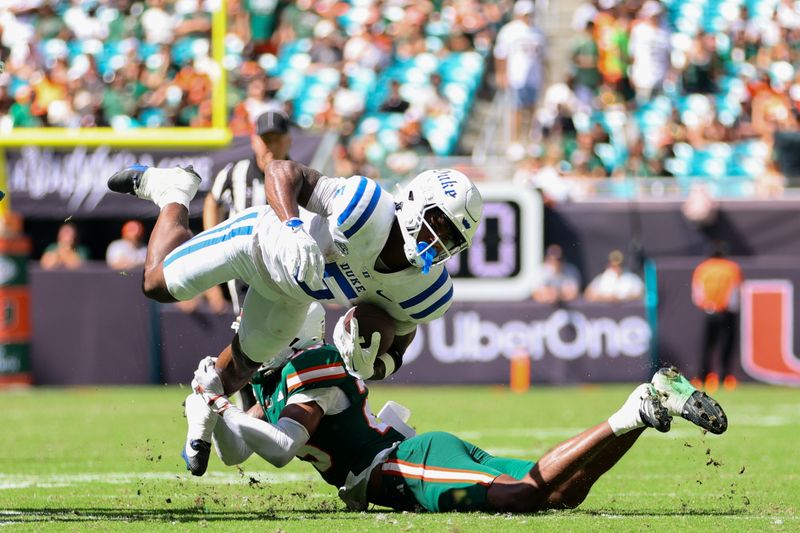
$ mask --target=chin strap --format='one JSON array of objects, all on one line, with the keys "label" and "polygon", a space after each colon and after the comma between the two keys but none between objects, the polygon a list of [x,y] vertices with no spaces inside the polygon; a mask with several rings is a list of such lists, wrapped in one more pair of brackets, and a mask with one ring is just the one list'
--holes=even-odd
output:
[{"label": "chin strap", "polygon": [[437,254],[436,250],[429,244],[425,242],[418,242],[417,245],[417,251],[423,263],[422,266],[422,274],[427,276],[433,263],[433,261]]}]

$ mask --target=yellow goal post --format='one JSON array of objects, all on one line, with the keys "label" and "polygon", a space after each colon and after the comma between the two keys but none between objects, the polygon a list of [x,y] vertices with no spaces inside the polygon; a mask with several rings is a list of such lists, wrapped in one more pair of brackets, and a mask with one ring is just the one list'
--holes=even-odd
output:
[{"label": "yellow goal post", "polygon": [[43,146],[65,148],[77,146],[139,147],[167,146],[171,148],[200,148],[225,146],[231,142],[232,135],[227,125],[226,92],[226,75],[223,63],[226,28],[226,0],[216,0],[212,16],[211,40],[212,58],[216,66],[212,81],[212,126],[204,128],[177,127],[116,129],[108,127],[86,128],[13,128],[10,132],[0,134],[0,148],[16,148],[28,146]]},{"label": "yellow goal post", "polygon": [[5,148],[20,148],[30,146],[43,146],[55,148],[90,147],[105,146],[119,148],[150,148],[158,146],[199,150],[227,146],[232,140],[232,134],[228,126],[226,87],[226,74],[223,62],[225,52],[226,18],[226,0],[216,0],[212,14],[211,41],[212,59],[216,67],[212,76],[212,126],[201,128],[180,127],[115,129],[108,127],[86,128],[13,128],[10,132],[0,133],[0,189],[6,196],[0,203],[0,216],[11,210],[11,200],[8,189]]}]

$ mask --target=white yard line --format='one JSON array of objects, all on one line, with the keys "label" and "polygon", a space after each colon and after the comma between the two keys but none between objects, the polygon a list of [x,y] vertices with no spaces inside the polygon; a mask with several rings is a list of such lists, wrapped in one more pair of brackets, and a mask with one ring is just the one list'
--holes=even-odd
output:
[{"label": "white yard line", "polygon": [[0,474],[0,490],[17,489],[33,487],[49,488],[71,486],[92,483],[125,484],[145,480],[159,480],[188,481],[207,484],[216,483],[243,484],[249,483],[251,477],[256,479],[261,483],[275,484],[314,480],[318,478],[312,474],[254,471],[245,471],[243,476],[237,471],[230,472],[210,472],[201,478],[191,476],[187,474],[177,474],[173,472],[144,472],[140,473],[126,472],[103,473],[65,474],[42,474],[38,475],[24,474]]}]

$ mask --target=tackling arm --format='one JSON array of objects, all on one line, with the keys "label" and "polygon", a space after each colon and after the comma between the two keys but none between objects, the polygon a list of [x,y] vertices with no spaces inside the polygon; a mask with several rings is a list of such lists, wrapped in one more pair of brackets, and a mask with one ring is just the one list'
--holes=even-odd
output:
[{"label": "tackling arm", "polygon": [[[314,401],[305,403],[290,404],[284,408],[276,424],[272,424],[244,412],[233,404],[221,413],[224,427],[221,432],[215,429],[214,440],[223,462],[229,465],[240,463],[253,452],[280,469],[290,462],[300,448],[305,445],[316,430],[324,414],[322,408]],[[225,446],[226,443],[233,443],[237,446]],[[231,433],[235,438],[224,438]],[[236,436],[240,436],[241,440],[237,442]]]}]

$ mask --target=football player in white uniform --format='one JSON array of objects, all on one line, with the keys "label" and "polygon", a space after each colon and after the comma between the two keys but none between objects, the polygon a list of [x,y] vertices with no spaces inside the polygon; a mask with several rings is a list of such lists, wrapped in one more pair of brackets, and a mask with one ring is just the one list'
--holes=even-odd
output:
[{"label": "football player in white uniform", "polygon": [[[274,359],[292,342],[306,317],[310,302],[328,301],[351,305],[369,301],[383,308],[395,321],[396,338],[385,354],[379,354],[380,337],[376,332],[365,347],[359,341],[357,322],[352,320],[349,333],[339,321],[333,339],[351,373],[363,379],[382,379],[399,369],[404,351],[414,338],[417,324],[440,318],[452,302],[453,287],[443,262],[470,246],[482,215],[482,199],[476,187],[463,173],[450,169],[427,170],[416,177],[395,198],[367,177],[331,178],[293,161],[272,161],[266,169],[265,186],[268,205],[250,208],[237,216],[193,237],[188,227],[188,206],[202,179],[190,168],[161,169],[135,165],[113,175],[108,182],[109,189],[153,201],[162,209],[149,241],[143,281],[144,294],[162,303],[189,299],[215,285],[237,278],[251,286],[244,300],[242,323],[231,344],[222,351],[215,363],[227,395],[239,390],[263,363],[281,364]],[[202,475],[207,468],[211,436],[217,417],[207,406],[201,410],[188,407],[198,402],[187,402],[188,435],[183,454],[188,468],[194,475]]]}]

